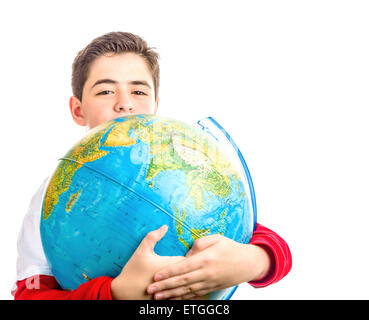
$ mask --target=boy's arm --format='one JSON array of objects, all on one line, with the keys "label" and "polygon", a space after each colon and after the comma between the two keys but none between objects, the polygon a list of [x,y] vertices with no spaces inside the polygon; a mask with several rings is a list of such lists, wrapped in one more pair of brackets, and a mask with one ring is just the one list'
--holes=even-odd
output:
[{"label": "boy's arm", "polygon": [[99,277],[82,284],[76,290],[65,290],[61,288],[54,277],[45,275],[37,275],[17,282],[17,290],[14,296],[14,300],[112,300],[112,294],[111,296],[110,286],[113,279],[108,277]]},{"label": "boy's arm", "polygon": [[257,281],[251,281],[248,283],[257,288],[264,287],[277,282],[287,275],[291,269],[292,265],[292,256],[288,245],[284,239],[280,237],[277,233],[257,223],[257,226],[249,243],[255,245],[262,247],[268,254],[270,258],[271,264],[269,271],[263,278]]},{"label": "boy's arm", "polygon": [[15,300],[30,300],[32,299],[41,300],[45,299],[50,300],[56,299],[65,300],[85,300],[138,299],[152,299],[151,295],[147,294],[146,289],[153,279],[154,273],[161,269],[167,265],[176,263],[186,258],[180,256],[176,257],[159,256],[154,252],[154,248],[157,242],[163,237],[167,230],[166,225],[156,230],[149,232],[144,238],[121,272],[116,278],[102,277],[98,277],[80,285],[76,290],[65,290],[60,287],[54,277],[43,275],[37,275],[17,282],[17,290],[14,296]]},{"label": "boy's arm", "polygon": [[206,236],[195,241],[193,246],[187,255],[188,259],[184,261],[167,267],[156,273],[154,278],[156,282],[148,287],[148,293],[154,294],[155,299],[179,298],[188,299],[204,295],[210,292],[245,282],[248,282],[255,287],[263,287],[279,281],[290,271],[292,263],[291,253],[286,242],[273,231],[258,224],[249,244],[241,244],[219,235]]}]

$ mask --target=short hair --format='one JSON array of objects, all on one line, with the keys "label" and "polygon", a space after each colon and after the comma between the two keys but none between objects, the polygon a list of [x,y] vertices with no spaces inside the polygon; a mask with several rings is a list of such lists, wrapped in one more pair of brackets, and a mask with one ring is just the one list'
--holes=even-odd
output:
[{"label": "short hair", "polygon": [[72,94],[82,101],[83,88],[88,77],[90,66],[96,58],[102,55],[110,53],[118,54],[123,53],[135,53],[145,59],[151,72],[153,79],[155,98],[157,98],[158,94],[160,76],[159,59],[159,54],[153,50],[155,48],[148,47],[147,42],[140,37],[134,34],[126,32],[110,32],[93,40],[83,49],[77,54],[72,66]]}]

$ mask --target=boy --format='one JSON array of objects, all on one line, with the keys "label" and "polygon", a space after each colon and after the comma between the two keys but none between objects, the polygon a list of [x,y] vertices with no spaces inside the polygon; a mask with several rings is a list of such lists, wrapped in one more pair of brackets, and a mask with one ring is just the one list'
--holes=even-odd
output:
[{"label": "boy", "polygon": [[[90,280],[71,291],[63,290],[52,275],[42,248],[39,227],[43,192],[46,186],[46,180],[32,200],[18,239],[17,288],[14,292],[15,299],[191,299],[200,297],[212,291],[232,286],[246,281],[256,287],[262,287],[278,281],[288,273],[292,263],[290,251],[285,241],[272,231],[258,224],[253,236],[249,244],[241,244],[219,235],[206,236],[195,241],[193,246],[185,257],[162,257],[154,253],[155,244],[163,237],[167,229],[165,226],[148,233],[121,272],[116,278],[100,277]],[[74,121],[79,125],[91,128],[111,119],[131,114],[156,113],[158,108],[159,69],[157,53],[147,46],[146,42],[136,35],[120,32],[113,32],[95,39],[84,49],[78,55],[73,63],[72,82],[73,95],[70,99],[70,110]]]}]

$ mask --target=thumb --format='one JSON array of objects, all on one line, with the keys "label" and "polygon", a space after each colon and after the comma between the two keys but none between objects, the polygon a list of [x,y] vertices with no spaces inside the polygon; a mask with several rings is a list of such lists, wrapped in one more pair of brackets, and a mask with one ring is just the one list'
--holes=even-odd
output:
[{"label": "thumb", "polygon": [[205,236],[195,240],[190,250],[187,252],[186,257],[189,257],[206,249],[213,245],[219,241],[219,239],[218,235],[208,235],[210,236]]},{"label": "thumb", "polygon": [[152,231],[147,234],[141,242],[140,246],[141,248],[143,247],[144,249],[153,251],[155,246],[159,240],[160,241],[163,238],[166,233],[168,229],[168,225],[164,225],[158,229]]}]

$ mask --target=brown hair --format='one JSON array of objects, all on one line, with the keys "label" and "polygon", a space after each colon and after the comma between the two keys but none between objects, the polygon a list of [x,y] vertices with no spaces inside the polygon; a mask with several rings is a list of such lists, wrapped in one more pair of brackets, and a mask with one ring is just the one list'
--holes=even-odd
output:
[{"label": "brown hair", "polygon": [[155,97],[157,99],[159,86],[160,72],[158,61],[159,57],[158,53],[148,46],[145,40],[134,34],[126,32],[110,32],[91,41],[84,49],[79,52],[74,61],[72,67],[72,93],[82,102],[82,96],[83,88],[88,76],[90,66],[96,58],[107,53],[116,53],[116,54],[129,52],[138,54],[146,60],[153,78]]}]

